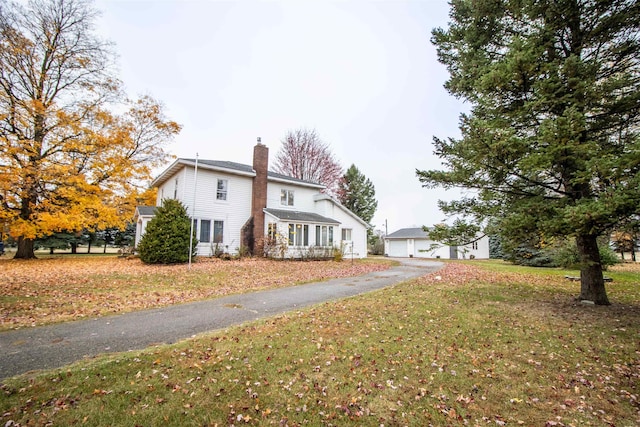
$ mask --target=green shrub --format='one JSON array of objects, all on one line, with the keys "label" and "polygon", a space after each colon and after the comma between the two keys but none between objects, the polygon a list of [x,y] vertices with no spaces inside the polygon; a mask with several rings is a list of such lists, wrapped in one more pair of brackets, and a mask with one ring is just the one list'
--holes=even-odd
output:
[{"label": "green shrub", "polygon": [[333,259],[335,262],[339,262],[343,261],[344,255],[342,250],[338,248],[334,248],[333,251]]},{"label": "green shrub", "polygon": [[[573,240],[565,240],[555,246],[552,252],[553,260],[556,266],[568,269],[580,269],[580,256],[576,245]],[[614,265],[619,262],[617,255],[609,246],[607,240],[603,240],[598,242],[599,251],[603,270],[607,270],[608,267]]]},{"label": "green shrub", "polygon": [[384,239],[379,235],[373,235],[369,238],[368,245],[368,252],[373,255],[384,255],[385,246],[384,243]]},{"label": "green shrub", "polygon": [[603,270],[607,270],[611,266],[616,264],[620,262],[620,260],[614,250],[608,245],[599,245],[599,249]]},{"label": "green shrub", "polygon": [[552,256],[555,266],[561,267],[567,269],[580,269],[580,256],[574,241],[566,240],[562,243],[557,245],[552,252]]},{"label": "green shrub", "polygon": [[[189,260],[189,251],[191,220],[187,214],[186,209],[179,200],[165,199],[162,206],[157,209],[156,215],[147,225],[145,232],[137,249],[141,260],[146,263],[157,264],[165,264],[184,263]],[[197,240],[193,229],[194,235],[192,242],[191,254],[196,255]]]},{"label": "green shrub", "polygon": [[[549,244],[542,246],[535,238],[530,241],[524,241],[514,247],[507,245],[501,245],[501,249],[504,259],[518,265],[538,267],[559,267],[567,269],[580,269],[580,256],[574,239],[558,239]],[[619,262],[617,255],[610,247],[606,238],[603,238],[598,241],[599,250],[603,269],[605,270],[610,266]]]},{"label": "green shrub", "polygon": [[554,263],[551,249],[546,248],[542,249],[530,244],[523,244],[511,250],[504,250],[503,257],[506,260],[518,265],[537,267],[554,267],[558,264]]},{"label": "green shrub", "polygon": [[251,252],[249,247],[242,245],[237,249],[237,253],[236,257],[239,259],[247,258],[251,257]]}]

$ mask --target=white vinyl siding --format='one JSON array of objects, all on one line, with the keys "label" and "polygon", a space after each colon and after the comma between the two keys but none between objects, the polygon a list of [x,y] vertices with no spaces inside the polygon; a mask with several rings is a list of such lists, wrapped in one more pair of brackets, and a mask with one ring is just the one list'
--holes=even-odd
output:
[{"label": "white vinyl siding", "polygon": [[186,205],[185,200],[185,189],[186,173],[187,169],[183,169],[174,175],[166,181],[158,188],[156,202],[156,206],[161,206],[164,199],[169,198],[180,200]]},{"label": "white vinyl siding", "polygon": [[[314,202],[313,211],[328,218],[333,219],[340,223],[339,232],[337,227],[335,239],[340,239],[340,241],[336,242],[336,246],[340,246],[346,256],[357,258],[365,258],[367,255],[367,229],[363,221],[352,213],[325,197],[321,197]],[[351,240],[344,240],[342,232],[344,229],[351,230]]]},{"label": "white vinyl siding", "polygon": [[[296,211],[315,212],[314,205],[313,196],[319,193],[317,189],[315,189],[292,185],[288,185],[277,182],[268,182],[267,187],[267,208],[286,209],[295,209]],[[294,206],[282,205],[282,190],[293,191],[294,195]]]},{"label": "white vinyl siding", "polygon": [[486,236],[484,236],[477,241],[458,249],[466,249],[465,258],[471,258],[472,256],[477,259],[489,259],[489,238]]},{"label": "white vinyl siding", "polygon": [[[203,168],[198,168],[197,187],[195,205],[195,214],[191,213],[194,197],[194,167],[185,168],[182,181],[186,181],[184,185],[184,195],[182,199],[190,216],[211,220],[211,237],[209,242],[203,242],[198,245],[198,254],[202,256],[209,256],[215,243],[224,245],[224,251],[231,253],[236,253],[241,244],[241,229],[251,215],[252,178],[238,175],[222,173],[218,171],[210,171]],[[217,190],[218,180],[227,180],[227,200],[223,202],[217,200]],[[220,222],[221,232],[216,234],[216,221]],[[216,238],[221,241],[216,242]]]}]

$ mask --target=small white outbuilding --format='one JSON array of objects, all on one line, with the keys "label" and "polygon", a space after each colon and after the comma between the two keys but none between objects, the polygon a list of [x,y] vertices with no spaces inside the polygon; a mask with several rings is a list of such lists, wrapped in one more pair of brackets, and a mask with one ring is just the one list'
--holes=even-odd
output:
[{"label": "small white outbuilding", "polygon": [[488,236],[483,236],[473,242],[463,246],[449,246],[434,241],[429,238],[428,232],[421,227],[415,227],[413,228],[404,228],[396,231],[390,234],[385,237],[385,254],[390,257],[399,257],[403,258],[407,257],[426,258],[457,259],[489,259],[489,240]]}]

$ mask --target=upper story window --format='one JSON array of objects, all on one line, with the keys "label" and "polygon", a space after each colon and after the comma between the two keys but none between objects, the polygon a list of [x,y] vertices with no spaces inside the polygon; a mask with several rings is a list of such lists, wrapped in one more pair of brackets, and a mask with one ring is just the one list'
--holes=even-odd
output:
[{"label": "upper story window", "polygon": [[226,201],[227,199],[228,187],[228,180],[222,179],[218,179],[217,182],[217,186],[216,199],[219,200]]},{"label": "upper story window", "polygon": [[281,192],[281,205],[288,206],[294,206],[294,192],[295,191],[291,190],[282,189]]},{"label": "upper story window", "polygon": [[349,229],[346,228],[342,229],[342,241],[352,241],[352,229]]},{"label": "upper story window", "polygon": [[475,241],[473,242],[472,243],[472,249],[474,250],[478,250],[478,243],[479,242]]},{"label": "upper story window", "polygon": [[175,180],[174,193],[173,198],[176,199],[177,199],[178,191],[178,187],[179,181],[177,177]]}]

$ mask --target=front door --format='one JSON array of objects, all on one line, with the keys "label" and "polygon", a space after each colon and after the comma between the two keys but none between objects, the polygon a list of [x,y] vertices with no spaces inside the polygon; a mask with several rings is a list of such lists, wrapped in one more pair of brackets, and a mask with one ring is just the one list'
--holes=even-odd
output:
[{"label": "front door", "polygon": [[457,259],[458,257],[458,251],[457,246],[450,246],[450,259]]}]

